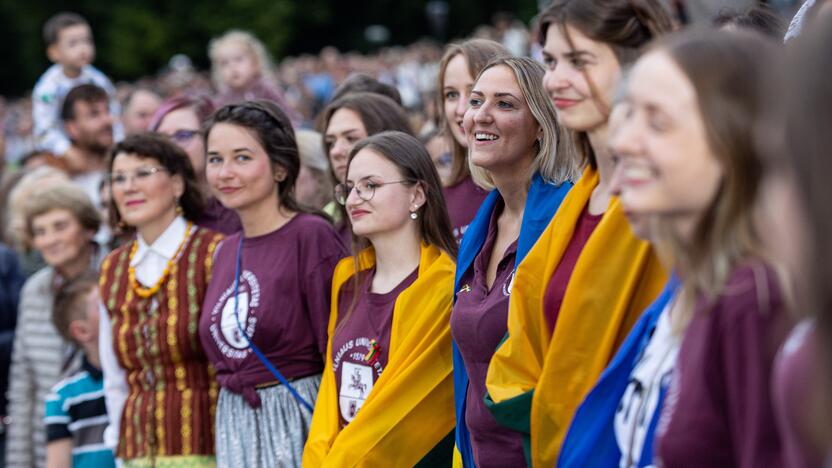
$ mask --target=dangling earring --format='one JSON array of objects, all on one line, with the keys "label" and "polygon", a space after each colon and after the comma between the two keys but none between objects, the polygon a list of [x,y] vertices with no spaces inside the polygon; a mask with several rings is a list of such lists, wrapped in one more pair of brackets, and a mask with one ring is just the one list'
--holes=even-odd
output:
[{"label": "dangling earring", "polygon": [[411,211],[410,213],[410,217],[412,220],[416,220],[418,217],[418,212],[417,214],[418,207],[414,206]]},{"label": "dangling earring", "polygon": [[181,216],[185,213],[184,212],[180,204],[180,201],[179,197],[176,197],[175,201],[176,205],[176,211],[177,215]]}]

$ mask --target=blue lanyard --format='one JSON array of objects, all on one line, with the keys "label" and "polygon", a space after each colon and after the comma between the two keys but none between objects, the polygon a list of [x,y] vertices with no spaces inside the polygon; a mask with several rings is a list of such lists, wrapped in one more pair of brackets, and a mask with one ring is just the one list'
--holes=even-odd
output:
[{"label": "blue lanyard", "polygon": [[234,314],[237,326],[239,331],[246,341],[248,346],[261,362],[282,385],[287,388],[290,393],[296,400],[299,403],[311,412],[313,412],[313,405],[301,396],[289,382],[271,363],[259,349],[251,340],[242,326],[239,316],[238,303],[239,282],[241,271],[241,256],[244,237],[241,232],[240,241],[238,245],[236,256],[236,263],[234,289]]}]

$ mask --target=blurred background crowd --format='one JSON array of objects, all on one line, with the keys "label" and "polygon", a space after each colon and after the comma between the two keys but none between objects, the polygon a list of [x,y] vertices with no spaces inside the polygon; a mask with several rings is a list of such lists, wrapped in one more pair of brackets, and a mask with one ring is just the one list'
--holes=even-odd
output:
[{"label": "blurred background crowd", "polygon": [[[76,145],[69,149],[47,139],[37,126],[37,100],[46,101],[34,85],[53,59],[41,31],[47,19],[62,9],[58,2],[13,2],[0,0],[0,135],[0,242],[15,251],[27,278],[46,264],[28,239],[21,209],[32,189],[69,176],[85,188],[106,222],[108,201],[101,167],[83,166],[84,157],[76,152],[103,152],[126,135],[152,130],[167,134],[184,148],[193,136],[179,127],[166,132],[160,119],[182,105],[175,100],[182,97],[200,115],[199,99],[208,102],[211,110],[227,103],[263,97],[273,98],[289,116],[297,129],[320,130],[320,115],[345,82],[370,79],[388,86],[406,111],[410,126],[428,147],[431,156],[449,152],[442,142],[436,151],[429,146],[441,126],[437,78],[443,52],[447,43],[466,37],[496,40],[514,55],[542,59],[535,17],[541,6],[536,0],[438,0],[414,2],[355,2],[251,0],[151,1],[136,5],[129,2],[74,2],[72,7],[88,21],[94,37],[93,57],[86,57],[112,82],[108,118],[88,119],[73,130],[68,123],[79,117],[62,113],[63,126]],[[753,0],[664,0],[679,23],[711,22],[721,11],[743,11],[759,2]],[[0,400],[5,393],[16,317],[0,315]],[[300,156],[321,153],[302,162],[326,180],[330,166],[319,135],[308,141],[299,133]],[[800,5],[800,0],[768,0],[770,9],[788,20]],[[298,197],[320,209],[331,202],[331,186],[321,192]],[[114,240],[106,228],[99,230],[99,241],[112,247]],[[80,96],[80,102],[99,102],[95,96]],[[5,402],[0,401],[0,416],[5,414]],[[95,173],[97,178],[86,180],[84,175]],[[0,306],[5,299],[0,286]]]}]

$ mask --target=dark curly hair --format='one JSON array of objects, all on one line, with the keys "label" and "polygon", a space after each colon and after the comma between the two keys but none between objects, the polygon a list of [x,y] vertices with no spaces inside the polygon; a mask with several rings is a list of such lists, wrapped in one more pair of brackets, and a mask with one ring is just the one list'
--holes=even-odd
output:
[{"label": "dark curly hair", "polygon": [[[108,162],[108,172],[112,172],[113,163],[116,157],[121,154],[133,155],[143,159],[152,159],[158,162],[171,176],[178,175],[182,177],[185,186],[185,190],[179,200],[179,204],[182,209],[184,217],[190,221],[196,221],[203,213],[205,201],[199,188],[194,170],[186,153],[180,148],[163,135],[147,132],[129,136],[112,148]],[[110,200],[109,217],[112,228],[123,229],[121,216],[114,201]]]}]

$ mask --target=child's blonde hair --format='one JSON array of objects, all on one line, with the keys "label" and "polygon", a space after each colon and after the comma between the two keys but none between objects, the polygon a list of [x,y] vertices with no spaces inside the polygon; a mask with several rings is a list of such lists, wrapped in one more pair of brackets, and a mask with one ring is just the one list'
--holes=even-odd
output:
[{"label": "child's blonde hair", "polygon": [[221,47],[234,43],[241,44],[249,49],[253,55],[259,67],[259,74],[261,78],[268,78],[272,72],[273,68],[272,60],[263,43],[252,34],[250,32],[236,29],[231,29],[221,36],[213,39],[209,42],[208,51],[212,66],[211,73],[213,82],[217,88],[222,90],[227,87],[223,81],[220,74],[218,65],[219,59],[218,55]]}]

